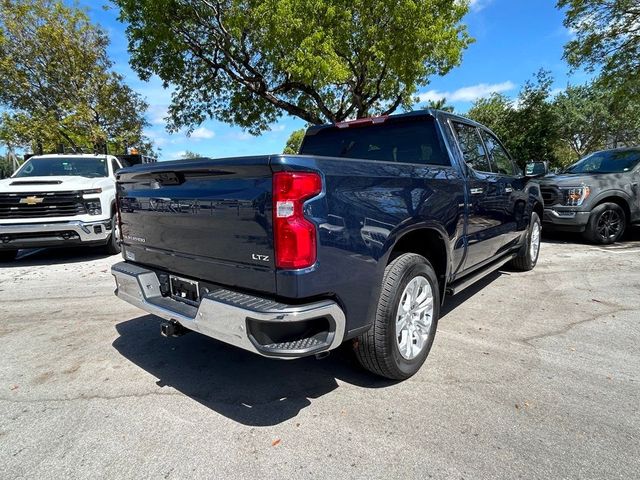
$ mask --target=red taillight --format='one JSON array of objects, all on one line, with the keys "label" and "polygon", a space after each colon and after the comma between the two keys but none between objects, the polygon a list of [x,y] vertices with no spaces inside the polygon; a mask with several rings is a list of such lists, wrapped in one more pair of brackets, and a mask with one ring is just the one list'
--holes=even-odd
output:
[{"label": "red taillight", "polygon": [[319,174],[307,172],[276,172],[273,177],[273,209],[275,252],[275,262],[277,268],[292,269],[306,268],[314,264],[316,260],[316,232],[315,225],[304,217],[303,206],[305,200],[317,195],[322,191],[322,181]]}]

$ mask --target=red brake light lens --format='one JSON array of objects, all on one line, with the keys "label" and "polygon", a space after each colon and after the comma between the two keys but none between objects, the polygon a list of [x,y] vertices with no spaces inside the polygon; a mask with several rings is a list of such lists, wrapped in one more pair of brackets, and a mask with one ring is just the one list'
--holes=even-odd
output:
[{"label": "red brake light lens", "polygon": [[319,174],[308,172],[276,172],[273,177],[273,209],[275,252],[275,262],[277,268],[290,269],[297,269],[309,267],[315,263],[317,251],[315,225],[304,217],[303,207],[304,201],[319,194],[322,190],[322,181]]}]

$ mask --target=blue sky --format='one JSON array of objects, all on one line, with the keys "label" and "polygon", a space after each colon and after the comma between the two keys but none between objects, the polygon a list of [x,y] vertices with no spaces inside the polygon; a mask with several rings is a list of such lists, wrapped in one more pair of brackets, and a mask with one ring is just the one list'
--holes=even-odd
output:
[{"label": "blue sky", "polygon": [[[458,112],[466,112],[475,99],[496,91],[515,97],[523,83],[542,67],[551,71],[555,79],[554,88],[561,89],[569,83],[582,83],[589,78],[582,72],[571,72],[562,58],[562,47],[572,34],[562,24],[563,14],[555,8],[555,0],[472,0],[471,9],[465,20],[470,33],[476,40],[464,53],[462,64],[443,77],[433,77],[429,85],[419,92],[422,101],[445,96]],[[170,134],[166,132],[164,119],[170,99],[170,91],[163,89],[160,80],[155,78],[148,82],[141,81],[130,67],[124,25],[117,21],[117,10],[105,1],[80,0],[79,5],[86,9],[92,20],[108,32],[111,39],[109,53],[118,72],[124,75],[128,84],[146,98],[150,105],[148,119],[151,125],[146,132],[162,150],[161,159],[165,160],[179,157],[187,150],[211,157],[220,157],[281,152],[290,132],[305,125],[303,121],[290,117],[284,117],[268,132],[257,138],[238,128],[215,121],[207,121],[195,130],[189,138],[185,133]],[[102,5],[111,6],[105,10]]]}]

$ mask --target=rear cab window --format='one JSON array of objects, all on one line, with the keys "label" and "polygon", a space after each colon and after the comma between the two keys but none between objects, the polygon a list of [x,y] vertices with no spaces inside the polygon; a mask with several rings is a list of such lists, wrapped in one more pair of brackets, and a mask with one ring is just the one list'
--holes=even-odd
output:
[{"label": "rear cab window", "polygon": [[332,126],[320,129],[315,132],[308,132],[300,149],[300,154],[404,163],[447,166],[451,165],[448,154],[433,118],[429,116],[418,116],[414,117],[390,119],[382,123],[340,128]]}]

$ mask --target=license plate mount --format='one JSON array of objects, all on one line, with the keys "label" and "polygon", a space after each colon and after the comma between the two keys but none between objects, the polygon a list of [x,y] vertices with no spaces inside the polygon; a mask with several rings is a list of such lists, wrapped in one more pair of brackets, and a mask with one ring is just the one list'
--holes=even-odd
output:
[{"label": "license plate mount", "polygon": [[170,275],[169,278],[171,298],[191,304],[198,304],[200,300],[199,282],[172,275]]}]

